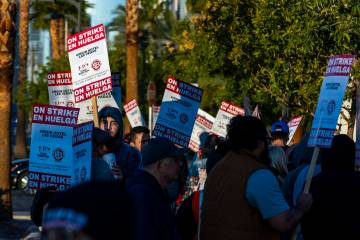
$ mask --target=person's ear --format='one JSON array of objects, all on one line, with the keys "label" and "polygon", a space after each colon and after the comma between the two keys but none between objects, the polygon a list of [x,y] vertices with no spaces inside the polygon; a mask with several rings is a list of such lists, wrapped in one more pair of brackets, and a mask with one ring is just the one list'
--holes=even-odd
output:
[{"label": "person's ear", "polygon": [[260,157],[263,152],[264,151],[266,147],[265,146],[266,143],[262,140],[257,140],[257,146],[255,150],[252,152],[258,157]]},{"label": "person's ear", "polygon": [[265,149],[265,142],[262,140],[258,140],[257,143],[257,148],[263,150]]},{"label": "person's ear", "polygon": [[159,171],[161,171],[163,167],[163,163],[160,159],[160,161],[157,161],[155,164],[156,169]]}]

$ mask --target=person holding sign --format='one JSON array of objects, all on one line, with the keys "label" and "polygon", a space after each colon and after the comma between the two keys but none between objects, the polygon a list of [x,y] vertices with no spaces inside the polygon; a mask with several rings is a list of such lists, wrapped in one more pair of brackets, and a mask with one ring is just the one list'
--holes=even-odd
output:
[{"label": "person holding sign", "polygon": [[94,156],[92,160],[91,175],[91,181],[112,181],[116,179],[122,179],[123,177],[121,170],[113,171],[112,167],[115,162],[115,156],[113,153],[109,152],[114,144],[112,138],[108,132],[95,127],[93,130],[93,136]]},{"label": "person holding sign", "polygon": [[102,131],[106,131],[110,135],[111,139],[100,144],[103,148],[98,150],[98,154],[105,160],[108,162],[113,172],[114,176],[117,176],[117,178],[128,177],[132,175],[135,169],[139,168],[141,161],[141,156],[139,151],[123,142],[123,125],[122,116],[120,110],[116,108],[112,107],[104,107],[99,113],[99,126]]},{"label": "person holding sign", "polygon": [[299,223],[303,215],[310,207],[312,203],[312,196],[307,193],[301,194],[297,201],[297,205],[291,209],[286,202],[282,194],[277,180],[268,167],[270,163],[268,152],[267,132],[265,127],[261,120],[251,116],[237,116],[231,119],[227,136],[230,150],[224,158],[213,168],[206,181],[203,203],[200,230],[200,239],[204,240],[221,239],[280,239],[280,232],[285,231],[294,227]]},{"label": "person holding sign", "polygon": [[338,135],[333,138],[331,148],[324,152],[323,160],[321,163],[322,172],[313,178],[310,191],[314,198],[314,202],[308,213],[304,217],[302,224],[302,232],[305,240],[310,239],[360,239],[360,208],[359,204],[360,200],[360,195],[358,191],[360,187],[360,173],[354,171],[355,167],[355,143],[346,135]]}]

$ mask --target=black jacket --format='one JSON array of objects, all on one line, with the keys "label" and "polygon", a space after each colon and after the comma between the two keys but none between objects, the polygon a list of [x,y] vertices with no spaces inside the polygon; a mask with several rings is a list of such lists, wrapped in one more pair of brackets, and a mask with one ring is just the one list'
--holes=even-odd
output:
[{"label": "black jacket", "polygon": [[135,171],[134,176],[130,178],[126,181],[126,189],[130,196],[133,204],[132,209],[133,216],[134,236],[134,240],[176,240],[180,239],[177,233],[174,221],[174,217],[171,211],[169,200],[166,193],[154,177],[145,171],[140,169]]},{"label": "black jacket", "polygon": [[305,214],[302,223],[302,227],[303,235],[305,240],[312,239],[360,239],[360,183],[360,172],[354,172],[330,171],[324,171],[313,178],[311,185],[310,191],[313,197],[314,201],[308,213]]}]

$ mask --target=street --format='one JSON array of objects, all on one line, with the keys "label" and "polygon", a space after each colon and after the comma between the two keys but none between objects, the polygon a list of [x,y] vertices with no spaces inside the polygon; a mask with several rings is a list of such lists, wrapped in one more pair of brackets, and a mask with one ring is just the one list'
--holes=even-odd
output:
[{"label": "street", "polygon": [[17,191],[12,191],[13,211],[13,220],[8,222],[0,222],[0,240],[12,240],[19,239],[23,238],[26,231],[29,227],[33,225],[30,219],[29,211],[31,206],[34,195],[27,194]]}]

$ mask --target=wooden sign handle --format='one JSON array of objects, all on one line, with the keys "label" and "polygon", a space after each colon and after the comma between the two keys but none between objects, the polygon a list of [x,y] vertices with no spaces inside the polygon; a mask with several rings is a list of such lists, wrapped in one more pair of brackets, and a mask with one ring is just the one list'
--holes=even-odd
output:
[{"label": "wooden sign handle", "polygon": [[94,96],[92,98],[92,103],[93,117],[94,127],[97,127],[98,129],[99,125],[98,112],[97,102],[97,98],[98,97]]},{"label": "wooden sign handle", "polygon": [[[304,193],[309,193],[311,183],[313,175],[314,175],[315,167],[316,169],[316,164],[320,148],[319,147],[315,147],[314,150],[312,157],[312,158],[308,171],[305,185],[304,189]],[[291,240],[296,240],[297,238],[297,231],[298,225],[294,230],[293,234],[292,232]]]},{"label": "wooden sign handle", "polygon": [[318,156],[320,148],[319,147],[315,147],[314,150],[312,157],[311,163],[309,168],[304,189],[304,193],[309,193],[311,183],[312,179],[312,178],[314,174],[315,169]]}]

